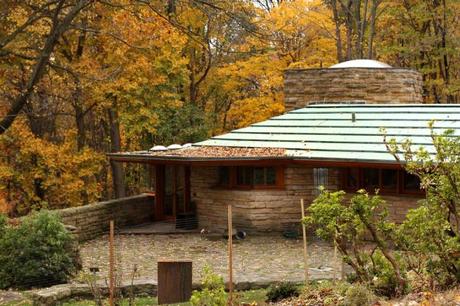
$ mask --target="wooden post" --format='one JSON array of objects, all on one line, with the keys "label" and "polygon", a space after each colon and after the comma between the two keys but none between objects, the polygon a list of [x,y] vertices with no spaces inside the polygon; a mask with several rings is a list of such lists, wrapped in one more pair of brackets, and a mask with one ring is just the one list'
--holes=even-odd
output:
[{"label": "wooden post", "polygon": [[172,167],[172,182],[173,202],[172,213],[175,218],[177,214],[177,167],[178,166],[174,165]]},{"label": "wooden post", "polygon": [[228,286],[229,292],[228,301],[228,305],[232,305],[233,301],[233,269],[232,242],[232,236],[233,232],[232,217],[232,206],[228,204]]},{"label": "wooden post", "polygon": [[303,222],[304,217],[305,219],[305,214],[304,199],[301,199],[301,210],[302,222],[303,242],[304,265],[305,278],[305,282],[307,286],[308,284],[308,279],[309,281],[308,272],[308,261],[307,244],[306,227],[304,223]]},{"label": "wooden post", "polygon": [[336,242],[337,232],[336,230],[334,237],[334,250],[333,267],[333,279],[335,283],[337,280],[338,265],[337,256],[337,244]]},{"label": "wooden post", "polygon": [[114,222],[112,219],[110,222],[109,244],[109,305],[112,306],[114,305],[114,280],[115,282],[114,275]]}]

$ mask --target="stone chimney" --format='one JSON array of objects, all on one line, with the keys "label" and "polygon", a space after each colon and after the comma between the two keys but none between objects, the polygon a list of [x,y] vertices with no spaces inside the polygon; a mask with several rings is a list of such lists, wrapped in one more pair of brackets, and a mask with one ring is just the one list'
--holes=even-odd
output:
[{"label": "stone chimney", "polygon": [[354,60],[334,65],[329,68],[313,69],[287,69],[284,74],[284,88],[286,112],[303,107],[313,103],[377,103],[423,103],[422,75],[415,70],[400,68],[394,68],[384,63],[372,60]]}]

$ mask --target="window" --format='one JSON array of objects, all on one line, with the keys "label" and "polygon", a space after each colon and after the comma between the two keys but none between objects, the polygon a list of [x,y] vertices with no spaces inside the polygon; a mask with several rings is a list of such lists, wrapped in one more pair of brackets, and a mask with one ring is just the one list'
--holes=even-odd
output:
[{"label": "window", "polygon": [[228,167],[219,167],[219,180],[218,184],[222,186],[228,185],[230,182],[230,172]]},{"label": "window", "polygon": [[412,175],[406,172],[404,172],[402,176],[402,190],[406,193],[416,193],[420,192],[420,181],[418,177],[414,175]]},{"label": "window", "polygon": [[398,182],[398,170],[388,169],[382,169],[381,172],[381,183],[380,188],[382,191],[397,192]]},{"label": "window", "polygon": [[283,187],[284,181],[284,172],[282,167],[261,167],[239,166],[234,167],[219,167],[218,186],[222,187],[239,189],[268,188],[272,188]]},{"label": "window", "polygon": [[360,189],[365,189],[369,192],[373,192],[377,189],[379,189],[380,193],[387,194],[422,194],[425,192],[420,189],[420,182],[418,177],[410,174],[403,170],[391,169],[365,168],[346,168],[342,170],[342,188],[346,190],[355,192]]},{"label": "window", "polygon": [[354,189],[357,190],[359,189],[359,175],[360,177],[359,169],[355,168],[349,168],[344,171],[347,178],[347,180],[345,180],[346,184],[343,189],[352,190]]},{"label": "window", "polygon": [[328,169],[326,168],[314,168],[313,170],[314,184],[314,192],[317,196],[320,192],[320,187],[322,186],[326,187],[328,184]]},{"label": "window", "polygon": [[370,168],[368,169],[362,169],[363,174],[362,175],[363,185],[362,183],[363,188],[369,191],[372,191],[378,188],[379,188],[379,169],[374,169]]},{"label": "window", "polygon": [[244,186],[249,186],[253,185],[254,179],[254,169],[251,167],[237,167],[237,185]]}]

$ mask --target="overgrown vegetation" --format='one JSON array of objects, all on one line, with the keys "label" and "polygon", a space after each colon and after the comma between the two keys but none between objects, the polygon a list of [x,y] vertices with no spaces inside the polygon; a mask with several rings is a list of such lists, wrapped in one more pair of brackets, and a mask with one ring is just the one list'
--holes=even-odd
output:
[{"label": "overgrown vegetation", "polygon": [[201,306],[216,306],[225,305],[227,301],[227,294],[225,291],[225,285],[223,279],[220,275],[215,274],[209,266],[205,266],[203,269],[202,288],[203,289],[194,291],[190,301],[192,305]]},{"label": "overgrown vegetation", "polygon": [[422,148],[414,148],[410,139],[399,146],[395,140],[388,140],[388,147],[398,161],[402,159],[407,161],[406,170],[410,173],[418,176],[421,182],[421,186],[426,190],[426,199],[420,202],[420,207],[409,212],[404,223],[398,230],[397,246],[408,256],[408,266],[418,277],[423,279],[423,275],[427,272],[430,277],[427,281],[436,285],[445,286],[460,283],[460,139],[454,135],[454,131],[448,130],[439,135],[435,133],[435,122],[430,122],[431,136],[435,150],[434,155]]},{"label": "overgrown vegetation", "polygon": [[441,135],[431,134],[435,150],[432,155],[423,148],[414,149],[409,140],[400,145],[393,140],[388,140],[387,146],[398,161],[404,160],[406,171],[419,177],[422,186],[426,191],[426,199],[421,200],[418,208],[409,211],[403,223],[399,225],[389,221],[386,203],[378,194],[370,195],[364,190],[359,190],[356,195],[348,196],[342,191],[331,192],[324,189],[308,209],[309,215],[303,221],[316,228],[316,235],[335,244],[343,256],[343,260],[354,269],[352,280],[369,286],[375,293],[389,297],[402,295],[410,290],[429,290],[454,286],[460,282],[460,214],[460,141],[450,130]]},{"label": "overgrown vegetation", "polygon": [[18,225],[9,225],[5,222],[4,217],[0,217],[0,289],[9,288],[18,288],[22,289],[56,284],[65,282],[78,270],[80,266],[78,254],[75,243],[71,235],[65,228],[56,215],[47,211],[42,211],[23,218]]},{"label": "overgrown vegetation", "polygon": [[276,302],[280,300],[292,297],[295,297],[299,295],[300,291],[299,287],[295,284],[288,282],[282,282],[280,283],[274,284],[269,287],[267,293],[267,300],[270,302]]},{"label": "overgrown vegetation", "polygon": [[[403,294],[407,289],[407,280],[403,264],[395,253],[391,251],[390,242],[395,229],[395,224],[387,220],[388,213],[386,209],[384,200],[377,195],[371,196],[362,189],[347,202],[345,191],[330,192],[323,189],[321,193],[308,209],[309,216],[304,220],[308,225],[317,227],[316,232],[319,237],[334,243],[343,256],[343,260],[353,268],[357,281],[371,285],[376,291],[389,296]],[[374,243],[371,247],[368,243],[368,238]]]}]

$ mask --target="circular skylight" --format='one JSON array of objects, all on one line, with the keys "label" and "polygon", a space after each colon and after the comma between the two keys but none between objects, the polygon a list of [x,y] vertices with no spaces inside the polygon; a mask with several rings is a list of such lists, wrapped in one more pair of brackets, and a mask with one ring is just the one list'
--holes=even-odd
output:
[{"label": "circular skylight", "polygon": [[391,66],[385,63],[379,61],[366,59],[359,59],[357,60],[352,60],[344,62],[339,63],[332,66],[329,68],[392,68]]},{"label": "circular skylight", "polygon": [[159,145],[157,145],[149,149],[149,151],[164,151],[168,150],[165,146]]}]

